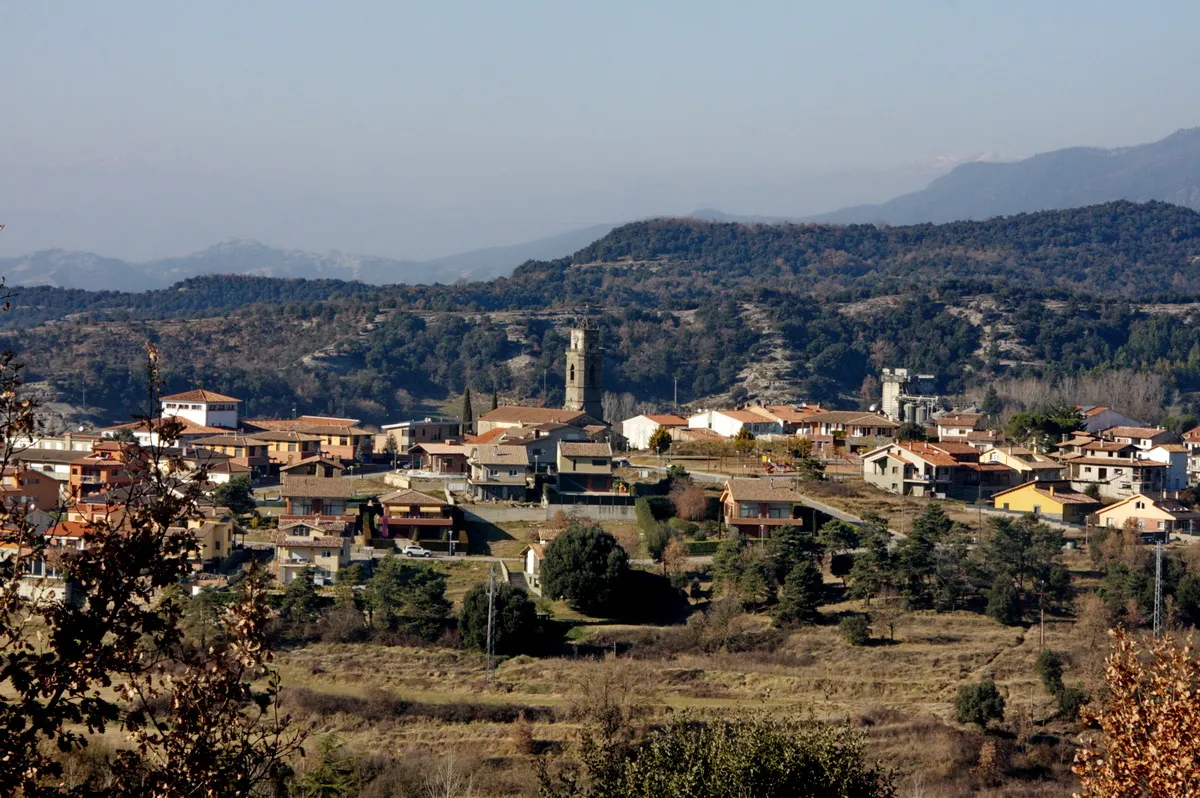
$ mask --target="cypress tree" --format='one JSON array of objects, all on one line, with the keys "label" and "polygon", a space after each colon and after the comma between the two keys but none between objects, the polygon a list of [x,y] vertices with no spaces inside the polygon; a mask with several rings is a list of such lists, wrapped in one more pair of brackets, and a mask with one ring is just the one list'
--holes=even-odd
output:
[{"label": "cypress tree", "polygon": [[498,407],[498,393],[496,388],[494,387],[492,392],[491,403],[491,409],[495,411]]},{"label": "cypress tree", "polygon": [[473,429],[473,423],[474,419],[469,386],[464,389],[464,396],[461,417],[464,433]]}]

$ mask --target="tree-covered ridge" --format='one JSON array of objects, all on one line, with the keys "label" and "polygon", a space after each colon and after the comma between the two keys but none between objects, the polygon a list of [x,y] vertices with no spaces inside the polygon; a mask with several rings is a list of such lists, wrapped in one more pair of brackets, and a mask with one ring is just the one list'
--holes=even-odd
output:
[{"label": "tree-covered ridge", "polygon": [[659,219],[624,225],[572,257],[575,265],[630,262],[660,269],[690,269],[713,274],[725,285],[746,278],[781,281],[780,288],[799,290],[792,280],[803,279],[811,290],[828,289],[849,279],[904,285],[938,283],[950,277],[1013,279],[1038,287],[1055,287],[1107,296],[1156,296],[1172,292],[1192,295],[1200,292],[1200,213],[1157,201],[1143,204],[1122,201],[1076,209],[1031,213],[985,221],[888,227],[868,225],[750,225],[681,219]]}]

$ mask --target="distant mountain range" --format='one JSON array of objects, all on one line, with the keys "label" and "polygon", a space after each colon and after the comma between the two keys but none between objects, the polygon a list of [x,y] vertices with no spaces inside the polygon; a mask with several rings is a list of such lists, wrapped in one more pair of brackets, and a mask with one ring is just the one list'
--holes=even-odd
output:
[{"label": "distant mountain range", "polygon": [[[1200,210],[1200,128],[1181,130],[1156,143],[1111,149],[1077,147],[1050,152],[1007,163],[991,155],[975,156],[932,181],[926,188],[876,205],[860,205],[806,218],[730,214],[709,208],[694,211],[689,218],[747,224],[778,224],[792,222],[915,224],[987,219],[1035,211],[1073,208],[1120,200],[1141,202],[1157,200]],[[355,280],[373,285],[452,283],[460,279],[485,280],[510,274],[515,267],[529,260],[552,260],[572,255],[613,230],[616,225],[605,223],[515,245],[485,248],[431,260],[417,261],[341,253],[276,249],[251,240],[229,240],[190,255],[136,263],[83,252],[52,249],[12,258],[0,258],[0,273],[10,285],[46,285],[95,290],[141,291],[166,287],[184,279],[207,274],[231,274],[294,278]]]},{"label": "distant mountain range", "polygon": [[452,283],[460,279],[483,280],[510,274],[513,268],[526,261],[555,259],[571,254],[610,232],[616,225],[598,225],[516,245],[487,248],[425,261],[413,261],[333,252],[321,253],[273,248],[252,240],[229,240],[189,255],[138,263],[104,257],[90,253],[52,249],[12,258],[0,258],[0,274],[11,287],[44,285],[95,290],[143,291],[163,288],[189,278],[207,274],[231,274],[289,278],[354,280],[375,285]]},{"label": "distant mountain range", "polygon": [[1200,210],[1200,128],[1181,130],[1155,143],[1111,149],[1077,147],[1054,151],[1013,162],[978,161],[959,165],[923,190],[901,196],[881,204],[850,207],[805,219],[810,222],[911,224],[927,222],[938,223],[962,220],[981,220],[1027,212],[1081,207],[1123,199],[1140,202],[1158,200]]}]

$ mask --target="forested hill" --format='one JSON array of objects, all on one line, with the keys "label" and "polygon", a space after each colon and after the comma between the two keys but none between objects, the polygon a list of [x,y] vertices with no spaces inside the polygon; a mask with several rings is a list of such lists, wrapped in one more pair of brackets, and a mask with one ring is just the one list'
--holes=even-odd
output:
[{"label": "forested hill", "polygon": [[479,392],[498,390],[505,401],[562,403],[564,328],[586,304],[605,335],[607,389],[627,396],[617,414],[636,398],[661,408],[675,395],[698,406],[755,398],[776,401],[804,399],[849,407],[883,366],[909,367],[940,374],[942,391],[955,392],[1007,377],[1058,376],[1118,369],[1150,370],[1184,393],[1200,389],[1200,214],[1170,205],[1121,203],[981,222],[901,227],[730,224],[671,218],[623,226],[568,259],[523,264],[510,277],[446,286],[372,286],[357,282],[216,275],[137,294],[20,287],[11,289],[12,310],[0,316],[0,344],[12,347],[46,397],[63,403],[64,422],[126,420],[143,395],[143,344],[156,342],[170,391],[202,386],[245,399],[255,415],[313,412],[348,414],[376,423],[430,411],[468,387]]},{"label": "forested hill", "polygon": [[1200,295],[1200,213],[1161,202],[1140,204],[1122,201],[1076,209],[1033,213],[984,221],[892,227],[867,225],[746,225],[682,219],[661,219],[624,225],[572,256],[573,264],[650,265],[652,269],[674,268],[711,274],[723,284],[762,283],[823,293],[853,282],[861,289],[933,284],[949,279],[985,278],[1101,296],[1155,296],[1170,293]]}]

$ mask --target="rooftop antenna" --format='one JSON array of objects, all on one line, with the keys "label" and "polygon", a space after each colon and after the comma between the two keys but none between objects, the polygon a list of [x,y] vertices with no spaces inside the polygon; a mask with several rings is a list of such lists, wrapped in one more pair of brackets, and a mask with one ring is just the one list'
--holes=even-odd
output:
[{"label": "rooftop antenna", "polygon": [[1156,543],[1155,558],[1155,586],[1153,616],[1153,633],[1156,638],[1160,637],[1162,628],[1163,618],[1162,575],[1162,563],[1163,545],[1161,540]]}]

